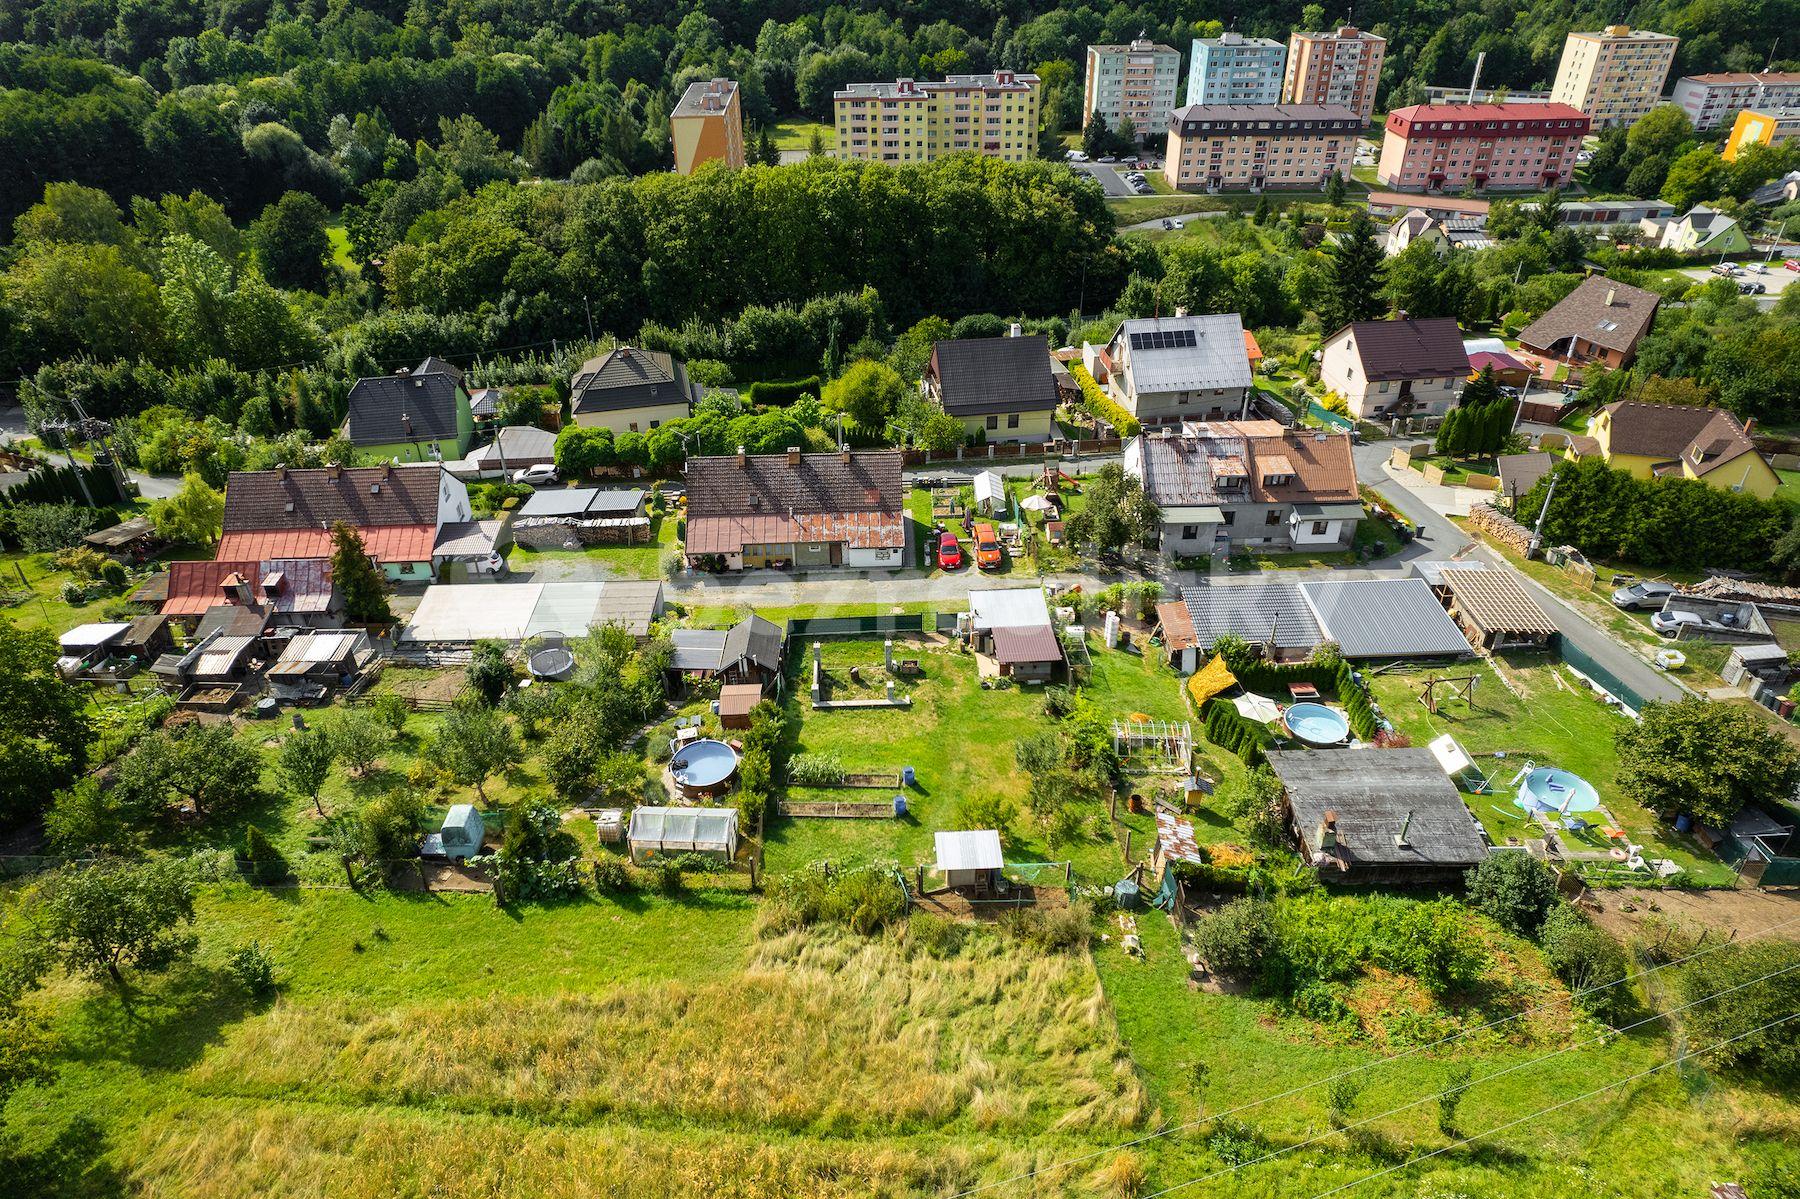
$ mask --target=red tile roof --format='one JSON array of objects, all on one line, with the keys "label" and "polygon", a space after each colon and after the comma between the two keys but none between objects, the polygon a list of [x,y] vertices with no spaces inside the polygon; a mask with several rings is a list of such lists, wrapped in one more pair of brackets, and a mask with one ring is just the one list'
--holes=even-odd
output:
[{"label": "red tile roof", "polygon": [[172,562],[169,567],[167,597],[160,608],[163,615],[201,615],[213,606],[224,603],[224,581],[229,575],[239,575],[249,583],[253,600],[259,602],[263,599],[260,587],[260,559],[239,560],[229,554],[217,560],[184,560]]},{"label": "red tile roof", "polygon": [[1417,122],[1470,121],[1484,122],[1506,120],[1529,122],[1534,125],[1545,120],[1581,121],[1585,127],[1587,116],[1574,107],[1560,103],[1516,102],[1502,103],[1415,105],[1392,110],[1389,116]]},{"label": "red tile roof", "polygon": [[[329,558],[332,551],[331,533],[323,529],[227,531],[221,538],[218,552],[222,556],[237,559],[253,559],[252,564],[267,559]],[[359,527],[366,552],[379,563],[431,561],[437,531],[432,524]]]}]

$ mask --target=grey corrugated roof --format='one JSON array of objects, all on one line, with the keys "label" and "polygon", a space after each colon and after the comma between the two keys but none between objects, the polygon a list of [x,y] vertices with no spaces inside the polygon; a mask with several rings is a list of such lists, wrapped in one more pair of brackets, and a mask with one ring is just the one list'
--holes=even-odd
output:
[{"label": "grey corrugated roof", "polygon": [[1328,639],[1338,643],[1346,657],[1426,657],[1469,654],[1468,642],[1422,578],[1401,579],[1316,581],[1299,584],[1304,599]]},{"label": "grey corrugated roof", "polygon": [[727,634],[725,630],[707,629],[675,629],[669,634],[674,653],[671,662],[672,669],[683,672],[719,671]]},{"label": "grey corrugated roof", "polygon": [[[1285,788],[1308,859],[1319,852],[1318,829],[1327,810],[1336,813],[1337,856],[1351,867],[1372,864],[1407,864],[1431,866],[1477,865],[1487,854],[1486,846],[1471,813],[1429,749],[1366,749],[1269,751],[1268,763]],[[1394,841],[1405,825],[1405,845]]]},{"label": "grey corrugated roof", "polygon": [[458,438],[460,374],[453,366],[430,357],[409,373],[359,379],[349,392],[347,434],[352,443],[359,446]]},{"label": "grey corrugated roof", "polygon": [[1118,351],[1122,340],[1129,347],[1131,334],[1193,332],[1196,345],[1165,349],[1129,349],[1127,370],[1134,389],[1140,393],[1203,388],[1248,388],[1254,384],[1240,316],[1233,313],[1125,320],[1109,342],[1115,364],[1127,361]]},{"label": "grey corrugated roof", "polygon": [[1224,634],[1234,634],[1254,642],[1268,642],[1272,631],[1278,647],[1307,650],[1324,639],[1317,621],[1295,583],[1269,582],[1252,585],[1224,586],[1201,585],[1187,589],[1184,596],[1199,645],[1209,647]]}]

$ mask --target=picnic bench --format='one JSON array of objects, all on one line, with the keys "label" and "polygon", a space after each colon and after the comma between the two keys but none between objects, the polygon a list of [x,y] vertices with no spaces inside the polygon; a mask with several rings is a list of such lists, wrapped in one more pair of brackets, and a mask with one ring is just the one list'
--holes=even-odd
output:
[{"label": "picnic bench", "polygon": [[1316,686],[1308,682],[1295,682],[1288,685],[1291,699],[1295,702],[1311,701],[1316,703],[1320,698],[1320,692]]}]

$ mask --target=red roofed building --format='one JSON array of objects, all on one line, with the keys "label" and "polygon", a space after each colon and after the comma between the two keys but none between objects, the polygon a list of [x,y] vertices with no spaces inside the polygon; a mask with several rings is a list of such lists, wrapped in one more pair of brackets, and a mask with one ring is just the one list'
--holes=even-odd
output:
[{"label": "red roofed building", "polygon": [[1458,191],[1469,184],[1479,189],[1539,190],[1570,183],[1577,153],[1590,126],[1589,117],[1565,103],[1412,105],[1390,112],[1376,177],[1383,186],[1409,191]]},{"label": "red roofed building", "polygon": [[691,564],[717,558],[730,570],[760,567],[803,569],[827,567],[898,568],[906,565],[907,523],[900,453],[893,450],[806,454],[792,448],[786,454],[692,457],[687,466],[688,508],[685,552]]},{"label": "red roofed building", "polygon": [[276,559],[328,559],[332,553],[331,528],[340,521],[357,530],[370,557],[395,581],[430,582],[445,556],[439,549],[452,541],[465,542],[475,525],[465,485],[437,463],[348,468],[288,469],[232,473],[227,480],[223,533],[217,553],[219,561],[258,562]]}]

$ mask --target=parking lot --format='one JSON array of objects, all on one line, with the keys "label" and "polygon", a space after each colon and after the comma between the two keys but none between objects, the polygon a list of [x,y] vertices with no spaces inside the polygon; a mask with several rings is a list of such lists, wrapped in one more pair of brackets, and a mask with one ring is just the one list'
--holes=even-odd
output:
[{"label": "parking lot", "polygon": [[[1070,162],[1069,165],[1073,170],[1087,174],[1099,181],[1108,197],[1128,197],[1155,194],[1154,191],[1139,191],[1133,188],[1124,177],[1122,172],[1130,170],[1121,164],[1110,164],[1090,162]],[[1150,173],[1150,168],[1146,167],[1141,171],[1146,175]]]},{"label": "parking lot", "polygon": [[[1762,284],[1766,290],[1750,297],[1762,308],[1773,308],[1787,288],[1800,278],[1800,274],[1785,268],[1781,257],[1777,256],[1760,274],[1756,268],[1762,263],[1739,263],[1741,274],[1734,277],[1738,283],[1754,282]],[[1711,273],[1711,267],[1695,267],[1682,269],[1681,274],[1702,282],[1718,277]]]}]

